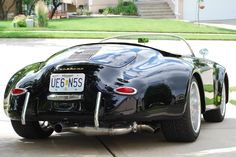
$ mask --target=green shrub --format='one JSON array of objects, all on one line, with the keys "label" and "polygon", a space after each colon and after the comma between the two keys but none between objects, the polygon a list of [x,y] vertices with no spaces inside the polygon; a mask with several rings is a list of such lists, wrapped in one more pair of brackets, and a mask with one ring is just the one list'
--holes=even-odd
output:
[{"label": "green shrub", "polygon": [[137,15],[137,8],[133,1],[126,1],[120,0],[117,6],[112,8],[112,7],[105,8],[103,12],[103,14],[108,15],[106,14],[110,14],[121,15],[119,14],[126,15]]},{"label": "green shrub", "polygon": [[35,7],[36,19],[37,25],[40,27],[47,27],[48,25],[48,9],[44,2],[41,0],[39,1],[38,1]]},{"label": "green shrub", "polygon": [[98,12],[99,14],[103,14],[104,10],[105,9],[99,9]]},{"label": "green shrub", "polygon": [[103,10],[103,14],[105,15],[114,13],[113,12],[113,8],[112,7],[108,7],[104,9]]},{"label": "green shrub", "polygon": [[24,15],[17,15],[19,16],[15,16],[13,20],[13,26],[16,27],[26,27],[27,26],[26,23],[26,16]]},{"label": "green shrub", "polygon": [[87,9],[83,9],[83,13],[82,14],[84,15],[89,16],[93,13]]},{"label": "green shrub", "polygon": [[127,15],[137,15],[137,8],[133,1],[129,1],[123,2],[125,1],[120,1],[120,3],[118,5],[119,10],[122,14]]}]

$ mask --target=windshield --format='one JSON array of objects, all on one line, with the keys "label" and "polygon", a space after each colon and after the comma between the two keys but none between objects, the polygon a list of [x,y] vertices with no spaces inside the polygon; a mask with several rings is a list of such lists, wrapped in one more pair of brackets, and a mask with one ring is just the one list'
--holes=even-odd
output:
[{"label": "windshield", "polygon": [[100,42],[113,42],[132,43],[139,44],[155,48],[159,50],[167,52],[184,56],[194,56],[194,54],[190,46],[186,40],[180,37],[174,35],[168,34],[151,34],[145,33],[147,34],[137,34],[125,35],[117,36],[105,39]]}]

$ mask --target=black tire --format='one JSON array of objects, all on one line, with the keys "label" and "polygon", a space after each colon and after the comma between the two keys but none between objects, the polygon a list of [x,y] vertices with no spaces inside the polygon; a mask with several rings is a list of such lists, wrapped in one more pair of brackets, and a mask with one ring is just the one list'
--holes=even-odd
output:
[{"label": "black tire", "polygon": [[[205,121],[208,122],[221,122],[223,121],[225,116],[226,106],[226,97],[223,99],[220,100],[225,102],[222,102],[221,101],[221,105],[223,105],[222,103],[224,103],[225,107],[225,109],[223,110],[225,110],[222,114],[221,108],[219,106],[217,109],[206,111],[203,115]],[[222,96],[223,94],[223,90],[224,90],[224,94],[227,94],[226,93],[225,83],[223,83]],[[225,96],[227,95],[224,95]]]},{"label": "black tire", "polygon": [[[196,132],[194,131],[191,120],[190,103],[190,90],[189,90],[187,98],[187,104],[184,115],[179,119],[171,120],[166,120],[161,122],[161,128],[164,135],[167,141],[176,142],[192,142],[196,140],[199,135],[200,131],[201,124],[201,120],[200,118],[199,125],[200,125]],[[194,81],[197,85],[199,97],[198,101],[199,100],[200,98],[199,87],[196,79],[194,77],[191,82],[190,89],[192,84]],[[199,110],[198,115],[200,114],[201,117],[201,107],[200,105],[200,112]],[[199,103],[197,104],[201,105],[201,100],[197,102]]]},{"label": "black tire", "polygon": [[11,125],[12,123],[13,128],[18,135],[24,138],[31,139],[42,139],[47,138],[52,134],[54,130],[51,128],[42,128],[39,123],[38,121],[26,122],[26,125],[22,125],[20,121],[11,120]]}]

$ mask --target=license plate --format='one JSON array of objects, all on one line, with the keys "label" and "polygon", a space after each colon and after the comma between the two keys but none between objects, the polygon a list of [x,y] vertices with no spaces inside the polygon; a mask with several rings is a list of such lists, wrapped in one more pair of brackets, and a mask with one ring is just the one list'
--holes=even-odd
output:
[{"label": "license plate", "polygon": [[50,78],[50,82],[49,91],[52,92],[83,92],[84,88],[85,76],[85,74],[81,73],[79,73],[75,74],[71,73],[69,74],[52,74]]}]

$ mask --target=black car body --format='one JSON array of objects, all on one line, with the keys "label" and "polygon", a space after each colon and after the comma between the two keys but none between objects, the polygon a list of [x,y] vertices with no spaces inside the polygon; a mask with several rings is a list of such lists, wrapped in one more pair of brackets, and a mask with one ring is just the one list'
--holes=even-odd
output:
[{"label": "black car body", "polygon": [[[160,125],[166,134],[167,139],[176,141],[194,141],[200,133],[197,131],[187,139],[180,137],[171,137],[167,133],[179,132],[164,125],[168,125],[173,127],[179,123],[172,124],[173,121],[183,119],[188,109],[191,83],[194,79],[198,86],[200,100],[201,112],[206,120],[211,121],[222,121],[225,113],[213,120],[219,111],[222,101],[222,89],[225,90],[224,102],[228,103],[228,77],[224,67],[212,61],[202,58],[197,58],[193,56],[185,56],[173,54],[165,51],[143,45],[119,42],[105,42],[98,43],[85,44],[72,47],[57,53],[44,62],[40,62],[29,65],[17,72],[10,80],[6,88],[4,99],[4,109],[6,114],[11,118],[14,129],[20,136],[28,138],[38,138],[38,135],[27,135],[19,131],[19,125],[25,126],[30,125],[35,122],[47,122],[49,133],[53,130],[58,132],[65,131],[77,132],[92,135],[114,135],[127,133],[132,131],[147,130],[152,131]],[[183,130],[188,126],[182,126]],[[119,132],[119,129],[123,129],[123,132]]]}]

